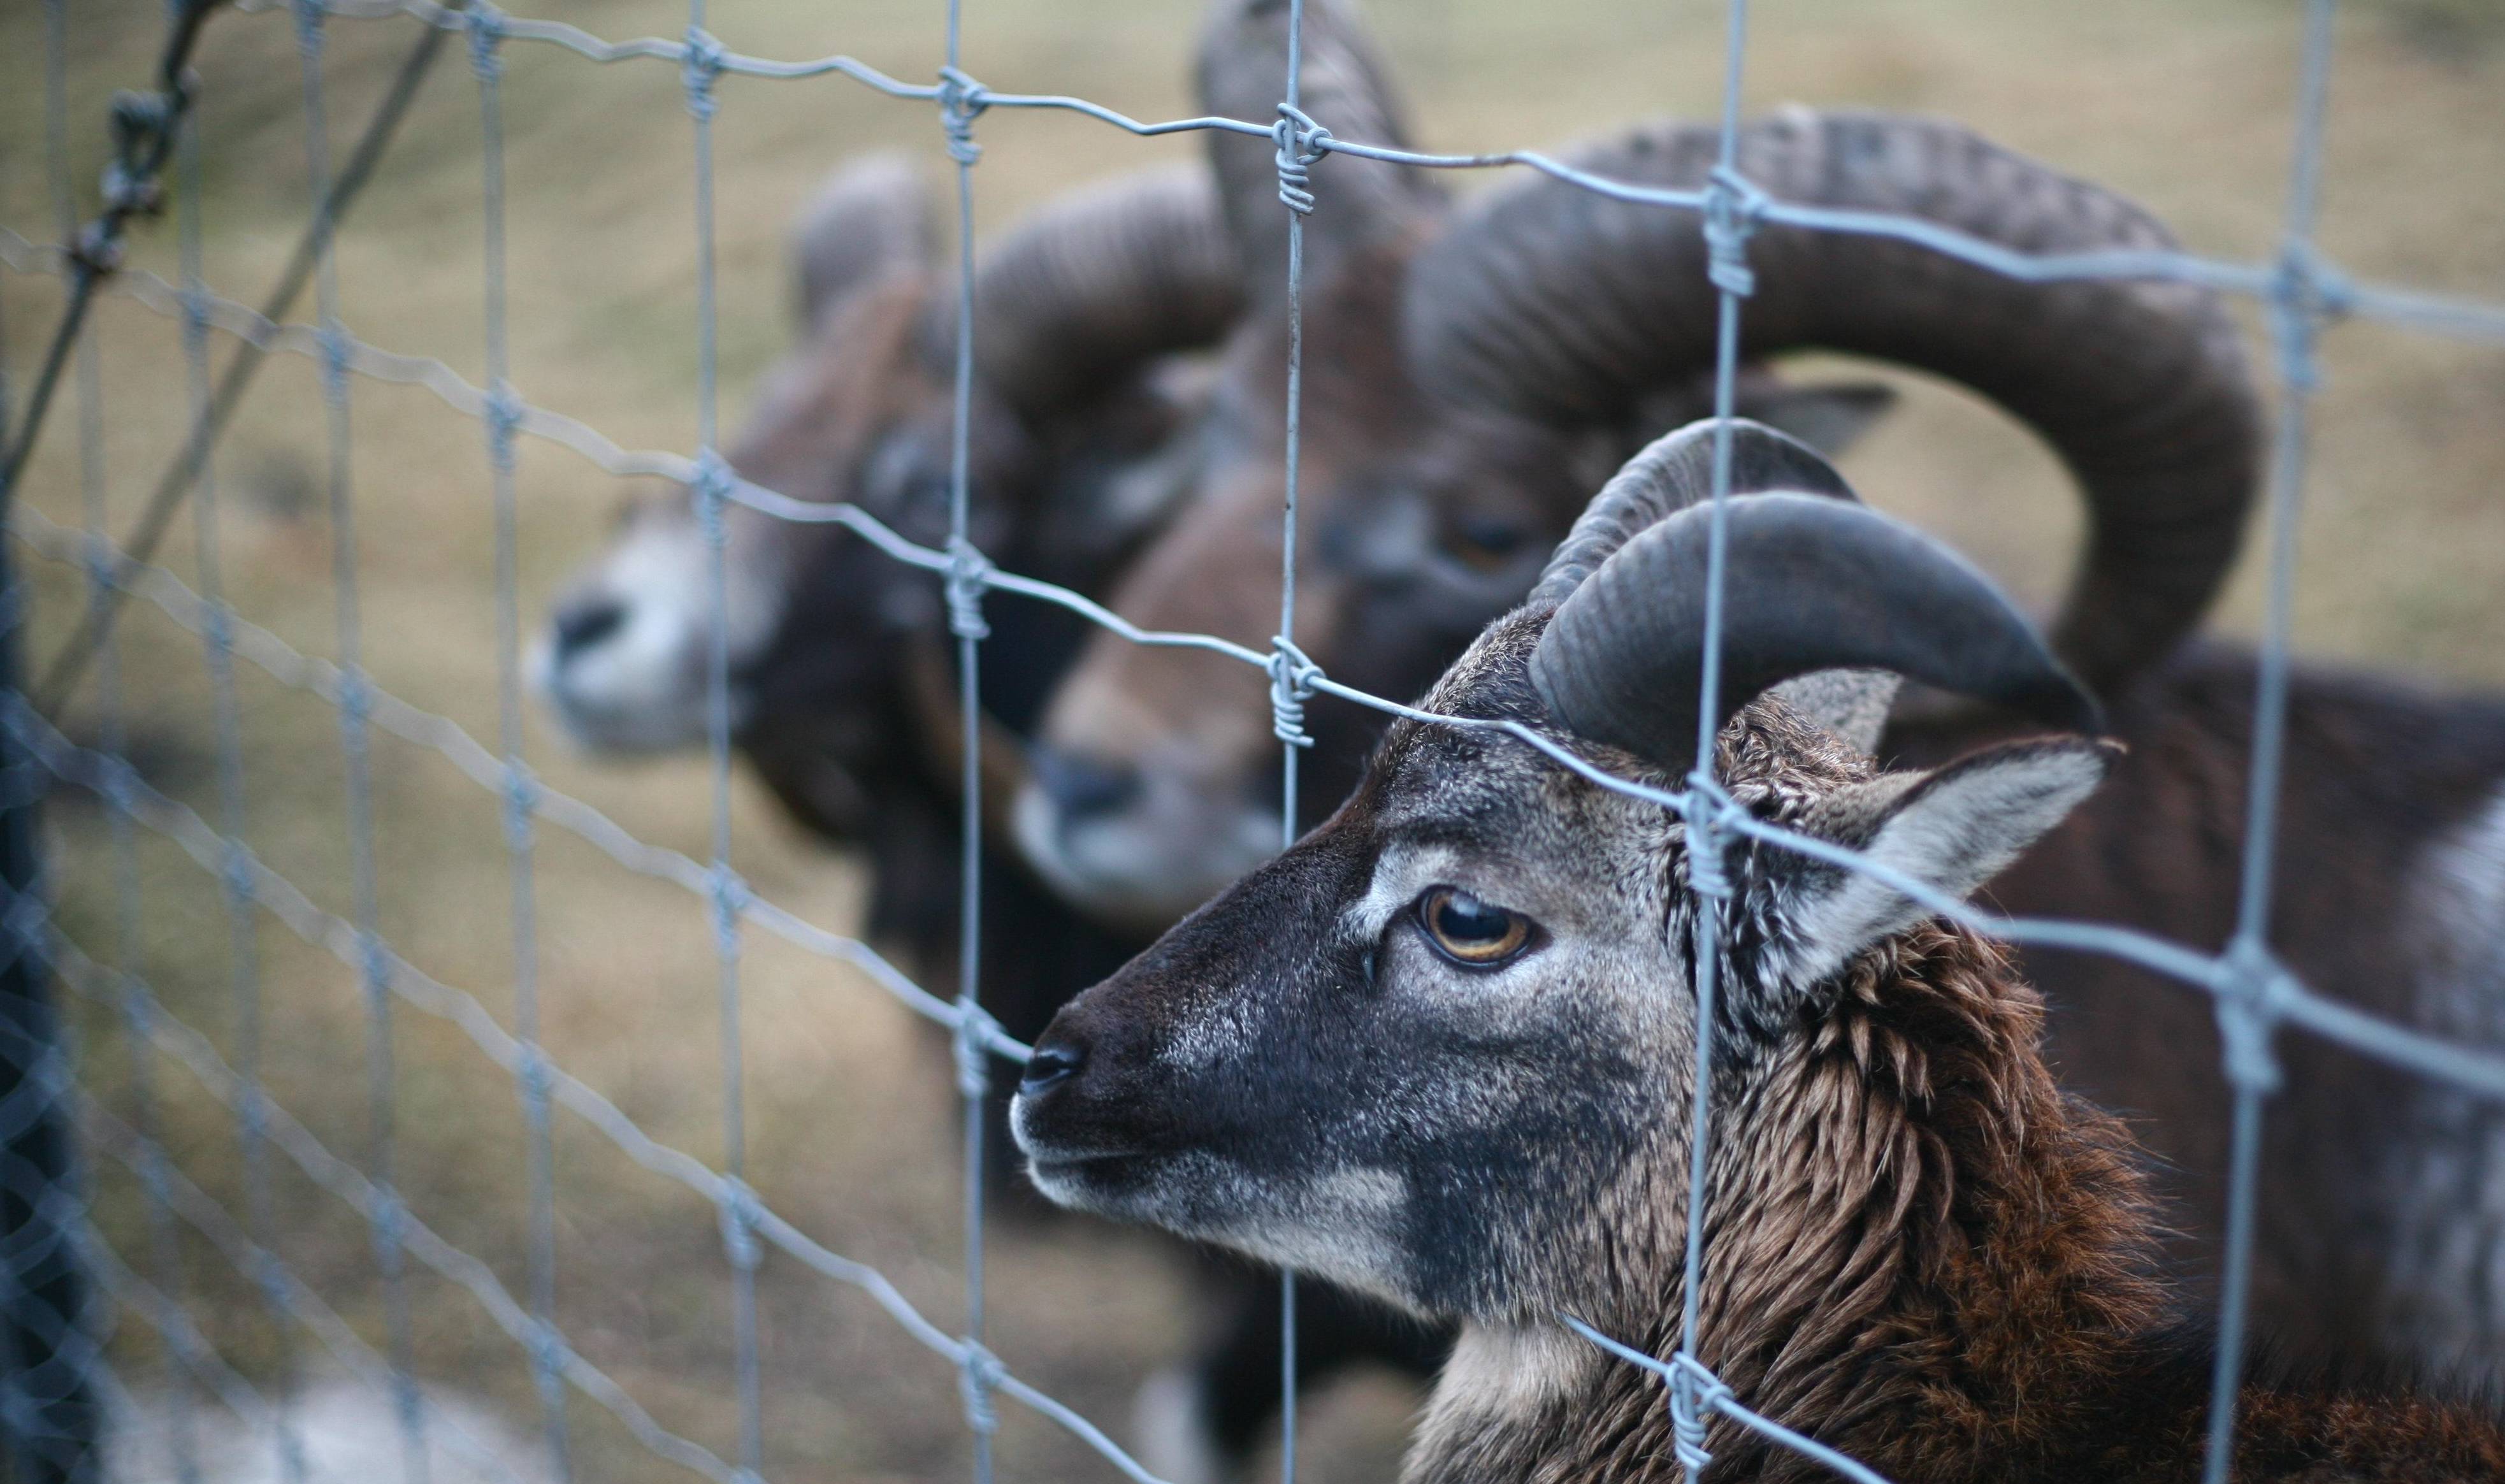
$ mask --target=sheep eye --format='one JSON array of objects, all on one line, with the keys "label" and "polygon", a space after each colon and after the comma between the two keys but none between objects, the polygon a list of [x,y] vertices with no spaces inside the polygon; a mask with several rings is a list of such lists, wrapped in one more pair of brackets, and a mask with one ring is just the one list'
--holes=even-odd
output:
[{"label": "sheep eye", "polygon": [[1532,939],[1532,923],[1522,914],[1491,905],[1454,887],[1432,888],[1418,900],[1417,913],[1422,928],[1437,950],[1456,962],[1470,967],[1495,966],[1518,955]]}]

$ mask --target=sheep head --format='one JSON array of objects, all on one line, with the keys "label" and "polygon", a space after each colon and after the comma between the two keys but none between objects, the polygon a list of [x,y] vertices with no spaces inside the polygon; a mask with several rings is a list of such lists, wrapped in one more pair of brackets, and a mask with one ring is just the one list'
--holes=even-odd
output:
[{"label": "sheep head", "polygon": [[[1004,563],[1082,587],[1094,586],[1140,537],[1166,517],[1182,483],[1173,446],[1201,407],[1202,381],[1179,371],[1173,356],[1210,345],[1240,311],[1240,289],[1205,171],[1158,169],[1074,194],[1027,219],[981,258],[975,290],[976,366],[967,427],[973,541]],[[804,214],[794,239],[801,343],[766,374],[748,422],[724,452],[741,478],[800,501],[853,503],[926,545],[946,540],[955,415],[955,272],[938,262],[920,177],[900,159],[877,156],[840,170]],[[807,818],[838,834],[858,831],[876,790],[864,775],[892,768],[942,768],[916,721],[922,692],[948,689],[938,585],[835,526],[789,522],[733,503],[723,511],[725,579],[722,612],[734,732]],[[534,655],[537,683],[572,734],[602,752],[656,751],[696,744],[706,735],[715,625],[710,550],[691,491],[676,488],[632,507],[613,546],[561,595]]]},{"label": "sheep head", "polygon": [[[1069,1006],[1040,1042],[1013,1117],[1038,1185],[1059,1202],[1232,1246],[1432,1314],[1498,1323],[1540,1321],[1562,1308],[1605,1321],[1653,1312],[1679,1250],[1696,1005],[1687,830],[1659,807],[1600,787],[1501,731],[1402,720],[1339,812]],[[1928,773],[1884,773],[1820,717],[1851,724],[1873,665],[2029,706],[2059,726],[2089,724],[2094,708],[2003,598],[1943,548],[1842,498],[1833,475],[1740,490],[1729,513],[1733,586],[1726,632],[1732,689],[1715,735],[1717,776],[1749,814],[1870,855],[1953,897],[1980,887],[2096,788],[2111,760],[2106,746],[2072,735],[2003,745]],[[1602,497],[1534,600],[1490,627],[1427,697],[1439,714],[1527,725],[1605,768],[1674,785],[1693,761],[1703,605],[1691,578],[1711,514],[1673,487],[1693,459],[1694,434],[1655,446]],[[1908,956],[1991,957],[1901,893],[1799,855],[1746,843],[1729,853],[1716,1031],[1717,1182],[1747,1201],[1748,1161],[1822,1140],[1849,1180],[1857,1127],[1771,1094],[1828,1050],[1838,1007],[1889,977],[1877,967]],[[1741,469],[1798,470],[1815,455],[1743,424]]]},{"label": "sheep head", "polygon": [[[1396,700],[1417,696],[1488,621],[1520,601],[1596,481],[1656,433],[1709,411],[1716,310],[1694,215],[1607,199],[1544,177],[1492,191],[1456,211],[1401,257],[1308,279],[1296,642],[1334,679]],[[2055,645],[2092,685],[2114,685],[2177,643],[2216,590],[2234,553],[2258,467],[2257,406],[2231,325],[2213,295],[2174,284],[2020,284],[1909,244],[1768,226],[1750,242],[1758,282],[1741,319],[1744,357],[1823,347],[1880,357],[1965,383],[2040,431],[2079,478],[2093,533]],[[1213,656],[1140,650],[1109,636],[1092,643],[1055,695],[1017,825],[1026,855],[1075,904],[1109,920],[1156,927],[1206,900],[1279,839],[1279,755],[1253,677],[1228,677]],[[1739,142],[1742,169],[1781,199],[1925,219],[2025,252],[2167,245],[2165,228],[2133,203],[1936,120],[1792,110],[1748,125]],[[1211,631],[1259,649],[1276,630],[1281,451],[1276,437],[1235,439],[1201,499],[1150,546],[1114,593],[1113,607],[1144,628]],[[1790,386],[1744,364],[1735,409],[1837,450],[1886,407],[1884,388]],[[1715,129],[1654,124],[1584,151],[1577,162],[1613,178],[1696,189],[1719,153]],[[1302,793],[1320,814],[1352,787],[1377,724],[1372,716],[1325,699],[1310,707]],[[1281,422],[1276,350],[1233,363],[1229,395]]]}]

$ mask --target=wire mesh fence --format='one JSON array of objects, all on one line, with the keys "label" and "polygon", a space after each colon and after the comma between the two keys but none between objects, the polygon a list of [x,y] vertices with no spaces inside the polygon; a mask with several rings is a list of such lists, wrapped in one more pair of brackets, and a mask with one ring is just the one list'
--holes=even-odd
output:
[{"label": "wire mesh fence", "polygon": [[[790,62],[726,50],[707,29],[705,0],[691,0],[684,36],[610,41],[485,5],[425,0],[274,0],[239,12],[287,10],[302,60],[305,172],[315,208],[296,282],[315,291],[311,323],[283,323],[295,289],[256,309],[215,293],[202,275],[200,143],[186,60],[213,3],[176,0],[155,89],[117,100],[104,213],[83,225],[73,211],[62,0],[47,0],[55,241],[0,230],[0,267],[63,280],[67,307],[10,411],[0,502],[23,552],[84,573],[88,605],[71,653],[90,656],[104,724],[93,745],[73,741],[25,677],[24,581],[11,575],[0,660],[9,779],[0,802],[0,866],[6,866],[7,1148],[0,1298],[10,1316],[2,1415],[29,1479],[94,1477],[100,1422],[129,1393],[104,1349],[108,1306],[155,1332],[186,1380],[183,1395],[231,1411],[265,1439],[280,1477],[304,1477],[307,1465],[286,1385],[258,1385],[222,1357],[186,1303],[185,1230],[207,1242],[257,1293],[283,1337],[274,1375],[305,1337],[389,1400],[411,1478],[437,1448],[467,1457],[493,1477],[520,1476],[419,1386],[410,1262],[462,1290],[526,1362],[537,1390],[547,1476],[570,1477],[574,1397],[611,1413],[652,1454],[720,1482],[763,1478],[768,1427],[760,1381],[757,1270],[768,1248],[866,1295],[903,1331],[954,1368],[978,1482],[1006,1396],[1074,1433],[1114,1471],[1152,1480],[1101,1428],[1021,1379],[986,1343],[984,1106],[997,1067],[1029,1049],[1005,1033],[977,998],[982,954],[979,679],[988,593],[1010,593],[1072,611],[1140,646],[1193,648],[1265,672],[1293,830],[1303,705],[1325,693],[1392,716],[1505,732],[1595,782],[1685,821],[1692,853],[1717,861],[1740,838],[1800,852],[1887,882],[1940,914],[2020,943],[2127,958],[2213,1002],[2234,1113],[2226,1267],[2206,1472],[2227,1477],[2254,1232],[2253,1197],[2274,1035],[2287,1026],[2484,1096],[2505,1098],[2505,1059],[2369,1017],[2302,984],[2271,955],[2269,902],[2286,717],[2297,525],[2318,331],[2345,316],[2505,345],[2505,308],[2357,282],[2314,246],[2334,0],[2310,0],[2280,250],[2273,260],[2236,264],[2174,251],[2025,255],[1915,219],[1778,201],[1736,168],[1747,0],[1730,0],[1718,164],[1696,191],[1613,181],[1532,151],[1425,155],[1337,135],[1299,106],[1300,3],[1274,121],[1208,117],[1144,123],[1083,98],[995,92],[962,69],[957,0],[935,82],[903,82],[844,54]],[[1676,793],[1605,774],[1527,726],[1434,715],[1333,681],[1294,644],[1304,224],[1331,206],[1310,168],[1330,153],[1434,169],[1522,168],[1616,199],[1695,217],[1718,300],[1713,499],[1717,532],[1729,498],[1729,431],[1753,232],[1767,225],[1892,239],[2036,283],[2089,278],[2169,280],[2250,297],[2266,307],[2282,396],[2269,490],[2269,584],[2237,929],[2222,954],[2099,923],[2015,920],[1942,896],[1853,852],[1757,820],[1731,805],[1709,763]],[[1079,592],[999,570],[970,540],[969,428],[975,334],[973,195],[986,112],[1025,108],[1076,113],[1134,136],[1220,130],[1272,141],[1284,212],[1288,336],[1280,631],[1267,652],[1210,635],[1143,631]],[[713,125],[723,78],[837,79],[933,108],[955,170],[954,417],[947,540],[923,546],[851,505],[804,502],[745,481],[718,450]],[[725,507],[792,522],[839,524],[896,560],[940,576],[955,646],[963,747],[960,979],[952,996],[923,987],[860,942],[760,896],[733,867]],[[594,62],[676,67],[694,140],[698,439],[691,453],[628,449],[512,385],[508,337],[503,57],[540,45]],[[612,476],[658,476],[689,487],[709,546],[710,850],[701,858],[648,843],[533,772],[523,750],[516,443],[527,436],[567,449]],[[861,972],[951,1037],[965,1112],[963,1324],[930,1321],[880,1269],[840,1254],[767,1205],[749,1184],[741,1059],[743,944],[759,932]],[[328,28],[369,19],[417,27],[422,56],[447,35],[466,44],[484,151],[479,160],[484,380],[373,345],[341,323],[335,227],[373,156],[334,168],[324,60]],[[664,1144],[543,1048],[534,858],[545,830],[685,891],[711,919],[722,1062],[713,1157]],[[378,687],[366,671],[351,406],[360,379],[420,386],[478,424],[493,497],[497,729],[484,739]],[[730,1278],[735,1440],[726,1449],[678,1434],[558,1325],[554,1143],[562,1116],[713,1208]],[[212,382],[211,336],[319,372],[328,464],[322,481],[332,546],[333,654],[317,657],[241,618],[224,592],[219,502],[207,455],[232,408],[229,382]],[[383,932],[372,804],[377,732],[439,755],[498,802],[511,866],[511,1021],[404,955]],[[512,1081],[525,1127],[527,1266],[520,1291],[410,1211],[394,1182],[400,1113],[392,1075],[401,1016],[441,1020]],[[250,843],[236,660],[335,712],[345,792],[347,912],[266,865]],[[352,1157],[271,1096],[260,1017],[260,928],[265,918],[336,959],[362,987],[368,1120]],[[83,324],[96,295],[118,294],[182,328],[191,435],[137,535],[118,543],[107,530],[96,341]],[[129,759],[114,616],[131,601],[195,635],[213,696],[217,754],[214,820],[154,787]],[[1715,914],[1697,916],[1702,936],[1687,1308],[1673,1355],[1655,1358],[1560,1315],[1559,1324],[1663,1382],[1692,1480],[1708,1464],[1705,1422],[1715,1414],[1855,1479],[1869,1468],[1772,1421],[1722,1386],[1697,1356]],[[143,835],[171,844],[218,884],[237,1016],[232,1057],[173,1010],[138,971]],[[279,1257],[281,1160],[367,1226],[385,1300],[364,1330]],[[59,788],[92,795],[109,825],[111,925],[99,942],[73,933],[36,858],[33,803]],[[159,1077],[179,1067],[230,1119],[244,1172],[235,1212],[183,1174],[155,1122]],[[81,445],[83,529],[56,524],[13,496],[65,387]],[[118,1021],[129,1050],[129,1082],[113,1107],[81,1082],[51,999],[54,982]],[[127,1169],[145,1192],[145,1251],[122,1253],[94,1227],[69,1144]],[[120,265],[128,219],[152,207],[170,168],[181,250],[179,283]],[[188,499],[197,586],[149,560],[166,515]],[[1294,1284],[1284,1285],[1288,1476],[1295,1466]],[[181,1415],[171,1427],[182,1476],[200,1477]],[[1710,637],[1702,712],[1713,717],[1718,643]],[[1711,570],[1709,623],[1719,624],[1720,548]]]}]

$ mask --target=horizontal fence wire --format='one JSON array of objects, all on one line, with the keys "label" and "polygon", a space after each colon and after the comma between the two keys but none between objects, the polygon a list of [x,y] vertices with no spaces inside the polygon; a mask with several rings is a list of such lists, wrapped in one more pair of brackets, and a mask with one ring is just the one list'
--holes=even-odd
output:
[{"label": "horizontal fence wire", "polygon": [[[668,477],[786,521],[841,524],[894,558],[968,588],[1056,604],[1135,644],[1207,650],[1394,718],[1505,733],[1597,785],[1676,812],[1705,840],[1743,837],[1871,876],[1943,916],[2012,942],[2109,954],[2208,995],[2262,1042],[2282,1024],[2484,1097],[2505,1099],[2505,1058],[2368,1015],[2313,991],[2269,955],[2256,902],[2266,902],[2297,500],[2304,480],[2303,403],[2316,332],[2352,316],[2470,341],[2505,344],[2505,306],[2353,280],[2311,240],[2332,4],[2312,0],[2287,231],[2276,259],[2250,265],[2169,250],[2027,256],[1923,221],[1776,201],[1732,168],[1746,0],[1730,0],[1722,165],[1706,187],[1681,191],[1609,179],[1533,150],[1440,156],[1337,138],[1295,112],[1293,61],[1279,123],[1205,117],[1147,123],[1084,98],[995,91],[957,70],[954,45],[937,83],[908,84],[844,54],[786,62],[729,52],[704,30],[700,0],[685,39],[604,40],[572,25],[424,0],[246,0],[243,11],[288,10],[308,29],[326,20],[401,18],[471,35],[476,59],[507,42],[547,44],[599,63],[649,59],[681,67],[702,131],[714,77],[839,78],[942,110],[965,204],[972,118],[990,109],[1062,109],[1141,136],[1215,130],[1280,140],[1283,171],[1329,153],[1437,169],[1528,168],[1611,199],[1695,213],[1708,232],[1766,224],[1903,241],[2015,280],[2139,279],[2187,283],[2259,300],[2271,312],[2286,404],[2272,486],[2272,581],[2243,924],[2228,950],[2211,954],[2110,924],[1999,916],[1944,895],[1859,854],[1746,816],[1707,777],[1673,791],[1611,775],[1522,724],[1440,716],[1331,681],[1282,635],[1266,653],[1209,635],[1143,631],[1081,593],[996,569],[966,544],[963,431],[970,345],[960,338],[955,514],[949,550],[916,545],[851,504],[803,502],[742,480],[712,453],[710,346],[704,358],[706,445],[694,456],[625,449],[580,420],[529,404],[503,381],[501,306],[490,313],[490,387],[475,387],[438,359],[393,354],[347,334],[327,292],[321,325],[277,324],[233,300],[130,269],[101,273],[72,246],[42,245],[0,228],[0,267],[100,285],[200,334],[212,328],[254,348],[310,357],[329,372],[423,387],[481,424],[504,479],[513,433],[565,446],[610,475]],[[253,856],[246,842],[154,790],[119,756],[77,746],[14,696],[0,725],[53,779],[92,792],[121,819],[168,838],[243,901],[367,976],[372,989],[460,1028],[489,1060],[592,1127],[647,1170],[689,1187],[745,1229],[827,1278],[861,1289],[911,1336],[958,1368],[979,1444],[981,1396],[1001,1391],[1066,1428],[1132,1479],[1154,1480],[1098,1429],[1000,1367],[972,1331],[958,1338],[922,1317],[882,1274],[823,1248],[763,1205],[736,1173],[662,1144],[463,992],[427,975],[364,925],[331,914]],[[866,946],[725,884],[728,838],[718,832],[711,865],[644,842],[586,804],[545,787],[522,765],[507,703],[498,749],[373,686],[354,665],[310,657],[104,537],[57,525],[21,504],[10,513],[10,534],[32,553],[81,569],[97,590],[146,601],[219,655],[239,655],[278,681],[440,756],[515,813],[574,833],[624,866],[717,903],[724,933],[743,923],[849,967],[980,1052],[1025,1059],[965,989],[953,1002],[929,993]],[[77,992],[119,1009],[144,1040],[377,1230],[379,1246],[406,1253],[470,1294],[536,1362],[615,1414],[652,1451],[716,1480],[756,1476],[753,1356],[743,1360],[743,1464],[668,1433],[477,1260],[443,1241],[357,1166],[327,1149],[126,972],[100,966],[47,920],[38,923],[53,964]],[[376,1353],[208,1196],[168,1169],[160,1148],[86,1096],[81,1116],[96,1141],[359,1378],[406,1396],[408,1361]],[[1676,1356],[1658,1360],[1561,1316],[1584,1339],[1665,1379],[1691,1475],[1703,1466],[1702,1418],[1710,1412],[1865,1484],[1878,1474],[1745,1407],[1695,1359],[1692,1318]],[[270,1404],[211,1352],[177,1301],[131,1271],[89,1231],[94,1269],[108,1290],[151,1325],[204,1392],[282,1433]],[[2224,1477],[2241,1292],[2231,1278],[2208,1470]],[[1727,429],[1741,291],[1723,285],[1716,407]],[[2254,1069],[2229,1057],[2240,1109],[2259,1107]],[[980,1187],[969,1186],[970,1273],[979,1272]],[[1716,523],[1729,497],[1727,443],[1716,445]],[[2249,1219],[2230,1234],[2231,1264],[2249,1247]],[[45,904],[29,894],[10,911],[44,920]],[[2249,1207],[2250,1167],[2240,1162],[2233,1184]],[[1292,526],[1282,595],[1292,604]],[[711,749],[719,769],[729,744],[718,724]],[[978,636],[965,627],[968,689]],[[737,1068],[725,1068],[735,1128]],[[725,991],[737,952],[725,938]],[[1719,539],[1709,590],[1720,588]]]},{"label": "horizontal fence wire", "polygon": [[[2178,251],[2120,250],[2040,255],[2016,251],[1936,224],[1892,214],[1805,205],[1778,200],[1739,177],[1721,188],[1737,191],[1751,220],[1830,233],[1888,238],[1916,245],[2011,279],[2041,283],[2081,279],[2170,280],[2268,300],[2284,295],[2293,274],[2328,317],[2363,317],[2467,340],[2505,344],[2505,305],[2354,280],[2311,248],[2266,263],[2239,263]],[[511,17],[485,3],[455,10],[424,0],[319,0],[323,12],[344,18],[408,17],[444,28],[483,27],[502,38],[553,44],[599,63],[648,59],[685,65],[693,54],[723,73],[768,79],[799,79],[840,75],[892,97],[938,102],[949,85],[906,83],[845,54],[786,62],[723,51],[707,36],[701,43],[651,37],[609,43],[569,24]],[[1418,152],[1320,133],[1303,136],[1317,154],[1341,154],[1384,162],[1437,169],[1528,168],[1610,199],[1703,213],[1718,188],[1676,189],[1625,181],[1578,167],[1535,149],[1451,155]],[[1071,111],[1143,137],[1212,130],[1272,139],[1280,124],[1211,116],[1147,123],[1080,97],[996,91],[969,79],[962,87],[968,105],[982,109]],[[275,10],[301,0],[245,0],[238,10]]]}]

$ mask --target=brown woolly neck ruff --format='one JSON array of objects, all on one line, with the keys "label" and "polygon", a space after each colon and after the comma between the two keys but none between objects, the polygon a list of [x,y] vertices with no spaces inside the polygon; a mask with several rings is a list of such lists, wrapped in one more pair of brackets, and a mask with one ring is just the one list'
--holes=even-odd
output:
[{"label": "brown woolly neck ruff", "polygon": [[[2133,1145],[2119,1120],[2061,1092],[2037,1051],[2041,1006],[1996,947],[1961,930],[1928,924],[1859,959],[1818,1025],[1755,1069],[1726,1074],[1753,1084],[1724,1114],[1712,1158],[1700,1353],[1744,1405],[1866,1463],[1899,1484],[1959,1481],[2198,1479],[2206,1396],[2208,1349],[2179,1320],[2151,1266],[2154,1216]],[[1563,1345],[1467,1334],[1409,1458],[1408,1484],[1459,1481],[1670,1481],[1681,1477],[1661,1380],[1569,1338]],[[2417,1402],[2276,1396],[2246,1388],[2238,1480],[2505,1478],[2505,1438],[2488,1419]],[[1680,1258],[1664,1238],[1655,1252],[1627,1251],[1614,1313],[1593,1319],[1625,1342],[1666,1357],[1676,1347]],[[1716,1417],[1708,1430],[1709,1481],[1827,1478],[1827,1470]],[[1668,1152],[1639,1178],[1643,1203],[1683,1203],[1684,1163]]]}]

